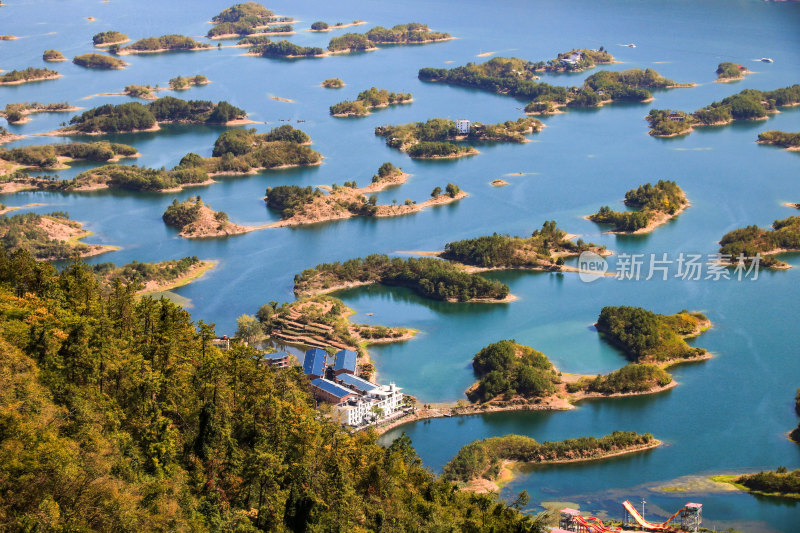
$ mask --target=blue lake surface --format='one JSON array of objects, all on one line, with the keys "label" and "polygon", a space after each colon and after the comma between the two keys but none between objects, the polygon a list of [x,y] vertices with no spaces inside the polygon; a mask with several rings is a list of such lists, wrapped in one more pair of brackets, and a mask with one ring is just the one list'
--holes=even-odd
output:
[{"label": "blue lake surface", "polygon": [[[0,10],[0,34],[18,35],[18,40],[0,42],[0,69],[48,66],[64,74],[59,80],[0,88],[0,106],[19,101],[66,102],[84,107],[132,101],[124,96],[92,96],[134,84],[166,85],[172,76],[205,74],[212,84],[175,94],[184,99],[226,100],[248,111],[260,133],[290,121],[307,132],[325,158],[322,166],[223,178],[213,185],[168,195],[102,191],[84,194],[20,193],[1,198],[9,206],[44,203],[34,211],[65,210],[95,233],[88,241],[122,247],[89,262],[159,261],[191,255],[220,261],[219,267],[176,293],[190,301],[195,318],[217,323],[218,333],[233,333],[236,318],[271,300],[292,300],[293,275],[314,265],[376,253],[442,249],[446,242],[497,232],[525,236],[548,220],[616,252],[609,260],[612,272],[623,254],[714,254],[724,232],[751,224],[763,226],[797,213],[784,202],[800,202],[800,154],[754,143],[759,132],[771,129],[800,132],[800,108],[786,109],[766,120],[698,130],[684,137],[660,140],[648,136],[644,117],[652,107],[691,111],[747,88],[769,90],[800,83],[800,4],[752,1],[479,1],[271,2],[266,7],[299,20],[292,43],[325,47],[332,35],[419,20],[458,39],[421,46],[389,46],[373,52],[291,61],[241,56],[241,48],[124,57],[131,65],[123,71],[98,71],[40,59],[44,49],[59,49],[69,58],[90,51],[93,33],[115,29],[137,38],[176,33],[202,38],[212,16],[229,5],[227,1],[187,2],[9,0]],[[528,489],[533,505],[543,501],[571,501],[584,510],[620,519],[622,500],[646,498],[648,517],[667,516],[687,501],[702,501],[707,528],[736,527],[745,531],[798,531],[800,508],[794,501],[759,498],[737,492],[665,492],[657,489],[683,477],[800,466],[800,448],[785,436],[798,422],[791,403],[800,381],[800,269],[761,273],[757,281],[603,280],[585,284],[576,275],[521,272],[491,274],[508,285],[519,300],[504,305],[443,303],[426,300],[407,290],[372,286],[339,294],[356,312],[354,321],[417,328],[421,333],[409,342],[371,347],[381,381],[393,381],[424,402],[455,401],[472,382],[471,355],[490,342],[510,337],[544,352],[564,372],[601,373],[625,364],[622,354],[601,341],[591,326],[604,305],[635,305],[666,314],[685,309],[706,312],[715,327],[692,342],[713,352],[711,361],[673,369],[680,386],[657,396],[585,402],[569,412],[518,412],[434,420],[406,425],[384,436],[387,441],[405,430],[426,464],[437,472],[466,442],[516,432],[543,441],[629,430],[652,433],[668,445],[647,453],[597,463],[529,469],[502,490],[505,497]],[[442,117],[495,123],[520,117],[526,101],[469,89],[419,82],[416,71],[423,67],[450,67],[487,60],[483,53],[544,61],[567,49],[604,45],[619,60],[607,69],[651,68],[679,82],[696,82],[698,87],[656,91],[653,103],[609,105],[599,109],[575,110],[542,119],[547,127],[524,145],[479,145],[480,155],[459,160],[415,162],[373,135],[374,127]],[[172,199],[197,195],[239,224],[263,224],[280,218],[261,201],[266,187],[285,184],[320,185],[355,180],[362,186],[385,160],[413,174],[405,185],[379,193],[380,202],[426,199],[434,187],[454,182],[470,194],[462,201],[406,217],[376,220],[353,219],[306,227],[265,230],[225,239],[185,240],[161,222],[161,215]],[[613,236],[583,218],[603,205],[620,206],[625,190],[660,179],[676,180],[693,204],[681,216],[644,237]],[[142,154],[135,164],[171,168],[189,151],[208,156],[222,127],[165,126],[160,132],[106,137],[136,146]],[[361,119],[330,118],[327,107],[372,86],[414,94],[414,103],[381,110]],[[54,130],[72,114],[36,114],[28,124],[7,129],[27,135]],[[714,84],[716,65],[723,61],[739,62],[754,71],[744,81]],[[306,31],[314,20],[349,22],[363,18],[369,25],[319,34]],[[543,75],[543,82],[578,86],[591,71],[572,75]],[[337,91],[318,86],[332,76],[348,84]],[[10,146],[55,141],[46,137],[28,137]],[[58,174],[69,178],[92,165],[80,164]],[[502,177],[510,185],[497,188],[488,183]],[[800,256],[785,257],[798,267]],[[767,55],[774,63],[755,61]]]}]

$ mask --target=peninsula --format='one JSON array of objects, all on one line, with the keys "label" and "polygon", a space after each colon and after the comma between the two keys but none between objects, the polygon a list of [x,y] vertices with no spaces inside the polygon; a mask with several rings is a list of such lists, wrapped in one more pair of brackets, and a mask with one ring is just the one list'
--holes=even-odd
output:
[{"label": "peninsula", "polygon": [[657,227],[673,219],[682,213],[689,204],[684,191],[673,181],[659,180],[654,187],[649,183],[627,191],[625,195],[624,204],[637,210],[620,212],[611,210],[609,206],[602,206],[598,212],[587,217],[590,220],[599,224],[608,224],[613,225],[613,230],[609,233],[624,234],[642,234],[651,232]]},{"label": "peninsula", "polygon": [[65,169],[70,167],[66,164],[73,161],[116,162],[123,158],[131,158],[140,156],[137,149],[127,145],[105,141],[89,143],[64,143],[41,145],[29,145],[17,147],[10,149],[0,149],[0,162],[7,162],[9,165],[0,165],[0,175],[9,174],[21,168],[44,169]]},{"label": "peninsula", "polygon": [[692,131],[694,127],[717,126],[726,125],[739,120],[759,120],[766,119],[770,114],[779,113],[779,107],[800,105],[800,84],[771,91],[761,91],[753,89],[747,89],[691,113],[680,111],[652,109],[645,118],[651,127],[649,134],[656,137],[669,137],[688,134]]},{"label": "peninsula", "polygon": [[50,80],[60,78],[62,75],[56,71],[45,68],[39,68],[29,67],[22,70],[13,70],[0,75],[0,85],[15,85],[39,81]]},{"label": "peninsula", "polygon": [[45,104],[37,102],[22,102],[20,103],[13,103],[7,104],[3,110],[0,110],[0,116],[4,118],[11,124],[22,124],[26,123],[30,120],[29,115],[36,113],[67,112],[77,111],[83,108],[72,106],[67,102]]},{"label": "peninsula", "polygon": [[56,212],[46,215],[41,215],[34,213],[19,214],[12,216],[0,216],[0,238],[2,246],[7,254],[21,249],[25,250],[38,260],[46,261],[70,259],[76,257],[89,257],[116,250],[116,247],[93,244],[86,244],[79,241],[85,238],[91,236],[92,232],[83,229],[80,222],[70,220],[68,214],[63,212]]},{"label": "peninsula", "polygon": [[477,150],[471,146],[453,143],[452,141],[501,142],[524,143],[530,141],[524,136],[541,131],[545,126],[537,119],[529,117],[497,124],[467,123],[464,128],[452,120],[439,118],[430,119],[425,122],[418,122],[394,126],[390,125],[375,127],[375,135],[386,138],[387,146],[398,149],[414,158],[452,158],[478,154]]},{"label": "peninsula", "polygon": [[337,117],[366,116],[370,114],[370,110],[387,107],[391,105],[411,103],[413,101],[413,97],[411,93],[400,93],[390,92],[385,89],[378,89],[374,87],[359,93],[355,101],[345,101],[335,104],[330,107],[330,114]]},{"label": "peninsula", "polygon": [[92,265],[91,269],[103,285],[110,288],[118,281],[125,286],[133,286],[138,294],[143,295],[170,290],[183,286],[195,280],[213,268],[217,264],[213,261],[204,261],[193,256],[174,260],[169,260],[156,263],[145,263],[134,261],[119,267],[109,262]]},{"label": "peninsula", "polygon": [[123,69],[130,64],[118,58],[96,53],[88,53],[74,57],[72,62],[77,65],[89,68],[118,70]]},{"label": "peninsula", "polygon": [[785,252],[800,251],[800,216],[795,216],[784,219],[774,221],[771,230],[766,230],[754,225],[731,231],[724,235],[720,241],[721,262],[730,266],[741,265],[749,265],[758,254],[760,258],[759,265],[766,268],[781,269],[787,269],[792,267],[777,259],[776,255]]},{"label": "peninsula", "polygon": [[252,231],[253,228],[238,225],[230,222],[227,214],[221,211],[213,211],[210,206],[202,201],[200,196],[186,198],[182,203],[175,199],[172,204],[168,206],[162,217],[165,223],[180,230],[179,236],[189,238],[203,238],[235,235]]},{"label": "peninsula", "polygon": [[782,147],[788,150],[800,150],[800,132],[793,133],[774,130],[759,133],[757,142],[760,144],[768,144]]}]

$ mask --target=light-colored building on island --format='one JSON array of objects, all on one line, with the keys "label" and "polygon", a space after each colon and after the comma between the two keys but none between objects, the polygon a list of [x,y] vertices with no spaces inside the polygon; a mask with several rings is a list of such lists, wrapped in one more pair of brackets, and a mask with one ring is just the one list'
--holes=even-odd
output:
[{"label": "light-colored building on island", "polygon": [[469,120],[461,119],[456,121],[456,130],[459,135],[468,135],[471,130],[471,123]]}]

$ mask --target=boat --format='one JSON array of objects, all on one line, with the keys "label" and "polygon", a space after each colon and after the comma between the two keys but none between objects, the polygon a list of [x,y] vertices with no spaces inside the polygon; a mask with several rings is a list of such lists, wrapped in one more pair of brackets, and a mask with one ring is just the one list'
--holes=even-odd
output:
[{"label": "boat", "polygon": [[623,46],[632,48],[636,48],[636,44],[632,43],[628,43],[630,44],[623,44]]},{"label": "boat", "polygon": [[763,57],[759,60],[762,62],[768,63],[772,63],[774,62],[772,58],[764,57]]}]

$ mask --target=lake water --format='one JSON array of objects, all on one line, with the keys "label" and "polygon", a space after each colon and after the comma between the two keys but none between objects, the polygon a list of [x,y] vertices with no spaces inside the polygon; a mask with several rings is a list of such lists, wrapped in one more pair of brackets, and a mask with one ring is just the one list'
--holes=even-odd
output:
[{"label": "lake water", "polygon": [[[789,109],[764,121],[700,130],[679,139],[649,138],[644,117],[652,106],[690,111],[746,88],[769,90],[800,82],[800,5],[752,0],[693,2],[574,1],[432,2],[273,2],[266,7],[299,20],[292,42],[323,47],[336,32],[317,34],[305,31],[314,20],[370,22],[354,31],[418,20],[459,39],[425,46],[385,47],[375,52],[293,61],[240,57],[242,48],[125,57],[131,67],[120,71],[93,71],[66,63],[45,64],[41,51],[54,47],[70,58],[92,50],[91,35],[114,28],[136,38],[173,33],[201,37],[209,28],[206,22],[229,2],[9,1],[0,9],[0,34],[18,35],[20,40],[0,42],[0,69],[47,66],[64,74],[60,80],[0,88],[0,103],[67,101],[85,107],[129,101],[128,97],[89,96],[135,84],[165,85],[172,76],[205,74],[213,83],[177,94],[188,99],[226,100],[247,110],[261,132],[289,121],[307,132],[325,158],[323,166],[220,179],[215,185],[174,194],[99,192],[90,194],[24,193],[3,197],[5,204],[47,203],[35,211],[65,210],[95,233],[88,241],[122,247],[90,262],[158,261],[191,255],[220,261],[218,268],[176,293],[191,302],[195,318],[215,322],[219,333],[233,333],[236,318],[271,300],[291,300],[293,275],[314,265],[374,253],[441,249],[446,242],[495,232],[526,235],[547,220],[615,251],[609,266],[614,271],[620,254],[713,254],[723,233],[750,224],[766,225],[796,213],[782,203],[800,201],[800,154],[755,144],[757,133],[769,129],[800,132],[800,109]],[[621,281],[609,278],[586,284],[573,275],[512,272],[494,274],[520,299],[507,305],[441,303],[424,300],[407,290],[370,287],[341,293],[359,322],[415,327],[421,332],[412,342],[372,348],[381,381],[393,381],[425,402],[456,401],[473,380],[470,357],[488,343],[510,337],[544,352],[564,372],[605,373],[626,363],[618,352],[602,342],[591,327],[603,305],[635,305],[667,314],[686,309],[704,311],[716,326],[693,342],[715,353],[710,361],[674,369],[678,387],[658,396],[585,402],[570,412],[540,413],[520,412],[434,420],[404,426],[384,438],[408,432],[425,463],[437,472],[467,441],[516,432],[543,441],[629,430],[652,433],[668,445],[647,453],[605,462],[531,469],[503,489],[504,496],[528,489],[533,501],[571,502],[602,516],[621,518],[621,501],[647,499],[647,517],[666,516],[687,501],[703,502],[706,526],[751,531],[798,531],[800,511],[796,502],[752,497],[748,494],[658,491],[680,477],[800,466],[800,448],[785,437],[798,421],[791,402],[800,383],[798,269],[760,274],[757,281]],[[373,127],[442,117],[495,123],[520,117],[525,101],[416,80],[418,68],[463,65],[485,52],[542,61],[570,48],[604,45],[621,62],[609,68],[653,68],[675,81],[699,83],[697,87],[656,92],[654,103],[614,105],[544,118],[547,127],[526,145],[480,145],[481,155],[460,160],[415,162],[373,136]],[[395,219],[342,221],[308,227],[265,230],[226,239],[185,240],[159,219],[169,202],[197,194],[239,224],[261,224],[279,219],[261,200],[268,185],[320,185],[355,180],[362,186],[385,160],[413,174],[405,185],[381,192],[380,202],[426,199],[433,188],[453,181],[471,195],[458,203]],[[643,237],[614,237],[581,217],[604,205],[620,206],[625,190],[663,178],[676,180],[693,204],[680,218]],[[137,165],[173,167],[188,151],[208,156],[222,127],[167,126],[161,132],[107,137],[136,146],[142,154]],[[372,86],[414,94],[414,103],[382,110],[362,119],[334,119],[327,107]],[[716,84],[714,70],[721,60],[742,63],[755,72],[739,83]],[[22,134],[50,131],[71,114],[38,114],[29,124],[8,128]],[[578,85],[588,73],[543,76],[544,82]],[[318,87],[326,77],[342,77],[347,86],[336,91]],[[68,178],[92,165],[81,164],[58,174]],[[488,182],[502,177],[511,184],[497,189]],[[52,139],[33,137],[15,144],[38,144]],[[294,99],[294,104],[272,100],[270,96]],[[754,60],[772,56],[772,65]]]}]

